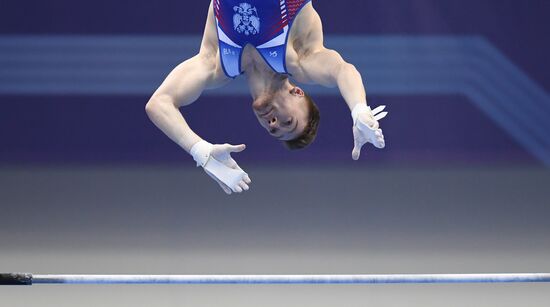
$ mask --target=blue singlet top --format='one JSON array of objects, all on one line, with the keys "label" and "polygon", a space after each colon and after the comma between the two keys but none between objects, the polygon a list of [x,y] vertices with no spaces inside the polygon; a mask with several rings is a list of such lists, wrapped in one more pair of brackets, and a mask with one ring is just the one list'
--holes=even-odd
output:
[{"label": "blue singlet top", "polygon": [[225,74],[229,77],[234,78],[241,74],[241,60],[243,49],[247,44],[254,46],[270,67],[276,72],[283,74],[288,74],[286,67],[286,52],[288,36],[294,19],[300,11],[310,0],[213,0],[214,10],[216,19],[221,61]]}]

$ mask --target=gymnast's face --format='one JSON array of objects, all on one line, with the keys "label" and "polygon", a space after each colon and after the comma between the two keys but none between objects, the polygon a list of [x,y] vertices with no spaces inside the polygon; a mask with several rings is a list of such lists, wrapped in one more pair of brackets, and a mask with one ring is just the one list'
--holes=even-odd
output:
[{"label": "gymnast's face", "polygon": [[289,141],[295,139],[301,135],[308,123],[309,114],[308,113],[308,107],[304,91],[298,87],[293,87],[290,89],[281,90],[270,96],[261,97],[253,102],[253,110],[261,126],[267,130],[270,135],[281,141]]}]

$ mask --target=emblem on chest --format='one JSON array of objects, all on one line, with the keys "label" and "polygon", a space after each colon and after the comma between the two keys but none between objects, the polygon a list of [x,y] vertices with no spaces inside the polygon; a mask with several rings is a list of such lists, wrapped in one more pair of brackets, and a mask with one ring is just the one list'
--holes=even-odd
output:
[{"label": "emblem on chest", "polygon": [[259,34],[260,30],[260,19],[256,7],[252,7],[249,3],[242,3],[237,6],[234,6],[235,15],[233,17],[234,29],[237,33],[246,35],[246,36]]}]

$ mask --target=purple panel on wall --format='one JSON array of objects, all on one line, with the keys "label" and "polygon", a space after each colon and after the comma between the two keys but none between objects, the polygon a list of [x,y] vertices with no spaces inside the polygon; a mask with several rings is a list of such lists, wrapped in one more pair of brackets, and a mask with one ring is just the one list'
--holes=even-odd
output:
[{"label": "purple panel on wall", "polygon": [[[148,120],[143,108],[147,97],[0,97],[11,106],[0,113],[0,163],[107,163],[176,162],[193,163],[186,153],[173,144]],[[370,147],[364,151],[364,156],[360,163],[392,165],[397,164],[411,165],[436,162],[445,163],[495,163],[507,161],[538,164],[534,159],[462,96],[415,97],[371,97],[372,105],[387,104],[390,114],[382,123],[388,142],[387,148],[383,152]],[[250,108],[250,97],[232,97],[221,100],[214,98],[205,98],[183,110],[190,124],[201,136],[212,142],[247,143],[248,149],[240,155],[240,161],[263,163],[286,164],[309,162],[353,165],[350,156],[352,146],[351,123],[348,109],[340,99],[335,97],[316,97],[322,113],[321,125],[317,142],[307,150],[290,152],[275,140],[268,136],[258,124]]]}]

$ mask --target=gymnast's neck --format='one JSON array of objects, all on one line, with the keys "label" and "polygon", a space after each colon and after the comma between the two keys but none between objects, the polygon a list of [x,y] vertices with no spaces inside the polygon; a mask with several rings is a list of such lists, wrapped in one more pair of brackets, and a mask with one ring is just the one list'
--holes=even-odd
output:
[{"label": "gymnast's neck", "polygon": [[245,74],[252,98],[255,100],[263,96],[271,96],[278,91],[287,88],[291,90],[292,86],[288,78],[288,76],[274,72],[274,71],[264,63],[251,65],[245,69]]}]

